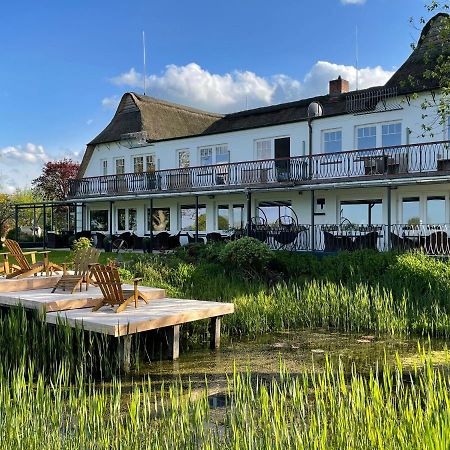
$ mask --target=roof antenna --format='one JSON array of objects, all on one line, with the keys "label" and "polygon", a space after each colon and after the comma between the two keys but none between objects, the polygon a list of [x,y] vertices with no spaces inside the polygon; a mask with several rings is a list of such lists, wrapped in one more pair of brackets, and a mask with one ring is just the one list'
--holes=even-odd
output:
[{"label": "roof antenna", "polygon": [[145,37],[145,32],[143,31],[142,30],[143,49],[143,78],[144,76],[143,83],[143,94],[146,95],[146,56]]},{"label": "roof antenna", "polygon": [[356,89],[358,92],[359,88],[359,54],[358,31],[358,27],[356,24],[356,41],[355,45],[356,63]]}]

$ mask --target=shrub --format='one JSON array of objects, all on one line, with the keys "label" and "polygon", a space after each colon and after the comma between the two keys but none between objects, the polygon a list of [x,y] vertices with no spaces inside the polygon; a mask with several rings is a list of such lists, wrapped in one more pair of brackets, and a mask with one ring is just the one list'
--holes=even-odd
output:
[{"label": "shrub", "polygon": [[220,254],[220,261],[228,271],[238,271],[247,277],[262,276],[269,266],[269,263],[273,257],[273,253],[267,245],[254,238],[249,237],[245,237],[238,240],[227,243]]},{"label": "shrub", "polygon": [[88,238],[84,237],[80,237],[79,239],[74,240],[71,247],[74,252],[75,252],[79,250],[92,247],[92,240]]}]

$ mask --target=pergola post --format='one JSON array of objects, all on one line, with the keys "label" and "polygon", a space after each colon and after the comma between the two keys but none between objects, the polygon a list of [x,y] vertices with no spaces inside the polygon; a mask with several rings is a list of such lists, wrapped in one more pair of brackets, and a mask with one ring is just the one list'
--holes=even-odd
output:
[{"label": "pergola post", "polygon": [[199,234],[199,214],[198,216],[199,210],[199,197],[200,196],[196,195],[195,200],[195,215],[196,213],[195,220],[195,240],[196,244],[198,242]]},{"label": "pergola post", "polygon": [[15,240],[18,241],[19,239],[19,223],[18,225],[19,219],[19,209],[18,205],[15,205]]},{"label": "pergola post", "polygon": [[73,208],[74,206],[74,235],[76,235],[77,231],[77,224],[78,216],[77,211],[78,207],[77,203],[74,203]]},{"label": "pergola post", "polygon": [[81,223],[82,221],[81,231],[84,231],[85,229],[85,222],[86,224],[85,215],[85,203],[81,203]]},{"label": "pergola post", "polygon": [[388,250],[391,250],[391,235],[392,221],[391,202],[392,202],[391,195],[391,190],[392,192],[391,186],[387,186],[387,210],[388,208],[387,215],[388,229],[387,242]]},{"label": "pergola post", "polygon": [[250,190],[247,190],[246,194],[247,204],[247,235],[250,236],[251,236],[251,229],[252,207],[251,208],[252,201],[252,194]]},{"label": "pergola post", "polygon": [[311,190],[311,241],[311,251],[315,251],[315,191]]},{"label": "pergola post", "polygon": [[112,201],[110,201],[109,208],[109,227],[111,243],[112,243],[113,237],[113,206],[114,202]]},{"label": "pergola post", "polygon": [[47,238],[46,229],[46,224],[47,220],[46,213],[46,205],[47,204],[43,203],[43,247],[45,250],[46,246],[46,236]]},{"label": "pergola post", "polygon": [[33,204],[33,243],[37,242],[36,241],[36,204]]},{"label": "pergola post", "polygon": [[151,196],[150,201],[150,245],[149,252],[152,253],[153,253],[153,241],[154,237],[153,230],[153,199]]}]

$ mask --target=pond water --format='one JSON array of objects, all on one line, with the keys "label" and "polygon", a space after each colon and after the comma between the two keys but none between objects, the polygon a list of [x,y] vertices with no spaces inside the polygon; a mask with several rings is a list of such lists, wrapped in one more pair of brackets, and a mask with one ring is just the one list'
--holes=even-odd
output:
[{"label": "pond water", "polygon": [[227,376],[233,373],[234,367],[239,371],[251,370],[253,376],[269,380],[279,375],[281,361],[292,375],[307,370],[319,370],[324,365],[327,355],[336,366],[340,359],[349,373],[353,363],[356,367],[358,372],[367,373],[373,368],[384,363],[385,357],[388,364],[394,365],[397,354],[406,370],[420,363],[418,344],[428,349],[431,345],[433,352],[433,359],[440,363],[450,363],[446,348],[446,342],[442,340],[429,340],[425,338],[402,338],[382,337],[337,333],[318,330],[309,330],[269,334],[252,339],[222,342],[222,348],[215,351],[203,348],[195,348],[182,352],[178,361],[158,361],[142,365],[130,377],[135,381],[150,377],[153,384],[158,385],[164,381],[180,380],[184,383],[191,382],[194,388],[203,388],[207,379],[209,392],[213,394],[225,392],[227,387]]}]

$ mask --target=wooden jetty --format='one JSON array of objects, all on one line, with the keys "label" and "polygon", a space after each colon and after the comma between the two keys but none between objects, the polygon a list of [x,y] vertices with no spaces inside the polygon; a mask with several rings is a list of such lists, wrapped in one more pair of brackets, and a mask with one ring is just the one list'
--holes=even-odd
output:
[{"label": "wooden jetty", "polygon": [[[211,341],[211,348],[220,348],[220,336],[221,316],[235,312],[233,303],[166,298],[164,289],[151,288],[142,286],[138,287],[146,296],[149,301],[147,304],[140,302],[136,309],[133,304],[128,305],[122,312],[116,313],[112,307],[106,306],[97,311],[93,312],[92,307],[103,296],[98,288],[91,286],[88,291],[71,293],[60,291],[51,294],[51,287],[28,290],[11,291],[5,292],[8,288],[4,284],[7,280],[0,280],[3,291],[0,287],[0,306],[6,307],[19,306],[29,309],[45,311],[47,323],[57,325],[67,325],[74,328],[78,327],[86,331],[100,333],[108,335],[119,340],[121,364],[124,371],[128,371],[130,367],[131,353],[131,337],[139,333],[153,330],[164,329],[168,339],[168,357],[174,360],[179,357],[180,326],[197,320],[210,319]],[[56,283],[59,277],[53,277],[52,283]],[[46,277],[34,277],[35,280],[45,279]],[[124,284],[124,288],[133,288]],[[31,281],[25,279],[26,284]],[[40,283],[36,282],[35,287]]]}]

